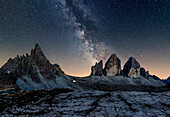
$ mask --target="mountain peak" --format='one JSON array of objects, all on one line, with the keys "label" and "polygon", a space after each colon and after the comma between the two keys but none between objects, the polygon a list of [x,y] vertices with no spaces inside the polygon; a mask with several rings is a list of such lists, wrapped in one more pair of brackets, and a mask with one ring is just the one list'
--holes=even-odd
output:
[{"label": "mountain peak", "polygon": [[136,68],[140,68],[140,64],[139,63],[134,57],[130,57],[126,64],[124,65],[131,65],[131,67]]},{"label": "mountain peak", "polygon": [[41,50],[41,48],[38,42],[37,44],[36,42],[35,46],[35,50]]},{"label": "mountain peak", "polygon": [[107,61],[105,65],[104,72],[103,70],[104,74],[104,75],[108,76],[112,76],[119,75],[121,70],[121,60],[119,59],[120,58],[115,55],[117,54],[112,54],[108,60]]},{"label": "mountain peak", "polygon": [[91,69],[91,75],[102,76],[103,74],[103,61],[102,60],[98,63],[96,62],[95,66],[92,66]]},{"label": "mountain peak", "polygon": [[39,44],[37,44],[39,43],[35,44],[35,48],[31,50],[31,57],[34,61],[35,60],[36,63],[40,61],[40,59],[44,61],[44,60],[47,61],[47,59],[44,54]]},{"label": "mountain peak", "polygon": [[136,61],[136,60],[132,55],[130,58],[129,56],[129,61],[134,61],[132,60]]},{"label": "mountain peak", "polygon": [[117,55],[113,53],[111,56],[112,57],[116,56]]},{"label": "mountain peak", "polygon": [[35,47],[32,51],[37,54],[40,53],[42,54],[43,53],[41,48],[39,44],[37,43],[36,42]]},{"label": "mountain peak", "polygon": [[166,79],[169,80],[170,80],[170,76]]},{"label": "mountain peak", "polygon": [[123,71],[125,76],[133,78],[131,77],[136,77],[134,78],[139,77],[140,77],[140,65],[138,61],[133,57],[130,57],[128,61],[125,63]]}]

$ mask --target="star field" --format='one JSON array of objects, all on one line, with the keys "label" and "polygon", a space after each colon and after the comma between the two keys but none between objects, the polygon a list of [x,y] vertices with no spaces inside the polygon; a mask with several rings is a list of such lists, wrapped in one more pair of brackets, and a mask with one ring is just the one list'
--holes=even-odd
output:
[{"label": "star field", "polygon": [[65,72],[71,75],[80,76],[85,76],[90,74],[90,66],[101,59],[105,61],[112,53],[116,53],[122,61],[122,67],[129,57],[134,56],[140,63],[144,67],[151,72],[150,73],[158,76],[163,79],[168,77],[170,74],[170,0],[96,0],[39,0],[41,1],[33,0],[1,0],[0,3],[0,67],[10,58],[14,58],[17,54],[21,55],[27,52],[29,53],[30,49],[33,48],[34,44],[38,42],[41,46],[46,55],[52,63],[58,63]]}]

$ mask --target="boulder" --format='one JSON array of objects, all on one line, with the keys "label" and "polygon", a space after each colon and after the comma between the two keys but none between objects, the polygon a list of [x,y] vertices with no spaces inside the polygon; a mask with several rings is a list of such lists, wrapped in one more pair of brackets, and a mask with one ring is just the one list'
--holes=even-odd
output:
[{"label": "boulder", "polygon": [[138,63],[134,57],[130,57],[129,59],[124,66],[123,72],[124,76],[132,78],[135,78],[140,77],[140,66],[139,61]]},{"label": "boulder", "polygon": [[113,76],[120,75],[121,69],[121,60],[119,59],[120,58],[115,55],[117,54],[112,54],[110,58],[108,60],[105,65],[104,71],[103,72],[105,76]]},{"label": "boulder", "polygon": [[96,62],[95,66],[92,66],[91,69],[91,75],[99,76],[103,76],[103,61],[102,60],[98,63]]}]

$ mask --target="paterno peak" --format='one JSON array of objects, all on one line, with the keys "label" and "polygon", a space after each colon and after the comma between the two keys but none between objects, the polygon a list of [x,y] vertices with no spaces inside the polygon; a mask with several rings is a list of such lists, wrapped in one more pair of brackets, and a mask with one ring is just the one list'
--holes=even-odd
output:
[{"label": "paterno peak", "polygon": [[31,50],[31,54],[30,55],[26,53],[26,57],[25,55],[21,56],[18,56],[13,59],[10,58],[7,62],[0,70],[0,76],[6,78],[11,82],[15,84],[17,81],[21,81],[27,83],[31,83],[32,81],[38,84],[44,83],[45,80],[52,80],[52,81],[56,80],[56,77],[62,76],[64,73],[58,64],[51,64],[50,62],[45,56],[43,52],[38,43],[35,46],[35,48]]}]

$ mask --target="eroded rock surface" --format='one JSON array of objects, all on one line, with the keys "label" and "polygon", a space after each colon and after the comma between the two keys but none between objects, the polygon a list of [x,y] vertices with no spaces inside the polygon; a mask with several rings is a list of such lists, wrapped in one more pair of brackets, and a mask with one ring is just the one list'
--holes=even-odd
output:
[{"label": "eroded rock surface", "polygon": [[140,77],[140,65],[138,61],[133,57],[130,57],[129,59],[124,66],[123,72],[124,74],[124,76],[132,78],[135,78]]},{"label": "eroded rock surface", "polygon": [[27,116],[85,116],[89,117],[94,116],[98,117],[109,116],[122,116],[145,117],[150,117],[157,116],[166,117],[170,116],[170,91],[157,93],[155,92],[147,92],[125,91],[117,91],[113,92],[99,91],[92,90],[86,91],[73,91],[65,90],[67,91],[61,90],[51,90],[53,91],[48,91],[32,92],[23,94],[19,96],[8,96],[0,99],[0,116],[20,116],[18,115]]},{"label": "eroded rock surface", "polygon": [[149,75],[149,71],[147,71],[143,68],[140,68],[140,75],[145,78],[149,78],[150,74]]},{"label": "eroded rock surface", "polygon": [[100,76],[104,75],[103,74],[103,61],[102,60],[98,63],[96,62],[95,66],[92,66],[91,71],[91,75]]},{"label": "eroded rock surface", "polygon": [[111,56],[108,60],[105,65],[104,71],[104,75],[107,76],[111,76],[120,75],[121,69],[121,62],[119,58],[119,57],[116,56],[116,54],[115,54],[111,55]]},{"label": "eroded rock surface", "polygon": [[[105,69],[103,71],[103,62],[101,61],[94,66],[92,68],[92,72],[90,76],[82,78],[80,77],[75,77],[64,74],[59,65],[55,64],[51,64],[49,60],[47,59],[39,45],[40,44],[36,44],[34,49],[31,50],[31,55],[27,54],[22,56],[18,56],[13,59],[9,59],[7,63],[0,69],[0,88],[6,88],[15,87],[24,90],[37,90],[44,89],[59,88],[82,89],[97,89],[96,86],[99,89],[103,88],[108,89],[113,88],[116,86],[148,86],[159,87],[164,86],[166,85],[155,76],[148,75],[150,76],[146,80],[146,74],[145,70],[140,69],[140,65],[136,60],[135,58],[131,57],[125,65],[123,71],[121,69],[121,62],[119,58],[114,54],[109,58],[105,65]],[[133,77],[134,77],[136,78],[134,80]],[[142,75],[143,77],[139,76]],[[141,75],[140,73],[141,70]],[[126,76],[128,77],[123,77]]]},{"label": "eroded rock surface", "polygon": [[[14,85],[20,88],[25,85],[26,88],[23,89],[29,90],[29,88],[27,88],[31,86],[33,90],[34,88],[33,84],[34,86],[35,84],[37,88],[39,84],[41,84],[41,88],[43,88],[43,89],[55,87],[56,88],[54,85],[55,83],[52,84],[51,82],[55,82],[57,77],[59,77],[63,75],[64,73],[61,69],[59,65],[55,64],[54,65],[50,63],[50,62],[45,56],[39,45],[40,44],[36,44],[34,49],[31,50],[31,54],[30,55],[28,54],[22,56],[18,56],[13,59],[10,58],[7,62],[0,70],[0,78],[2,77],[4,79],[0,79],[0,85],[1,83],[2,82],[7,81],[13,83],[10,85]],[[49,85],[47,85],[48,83],[46,82],[50,82]],[[50,85],[52,86],[49,86]]]}]

